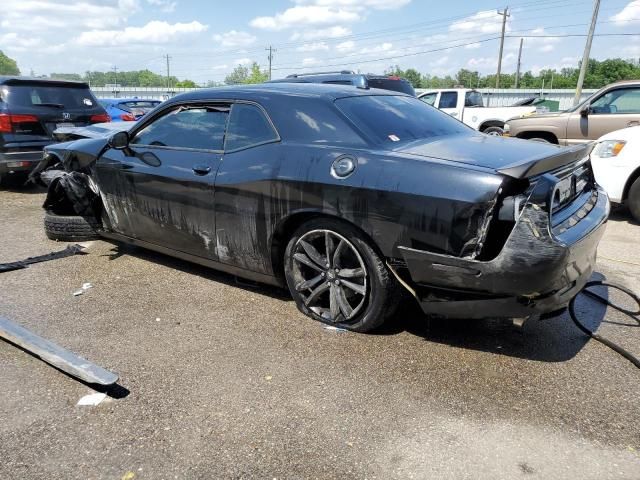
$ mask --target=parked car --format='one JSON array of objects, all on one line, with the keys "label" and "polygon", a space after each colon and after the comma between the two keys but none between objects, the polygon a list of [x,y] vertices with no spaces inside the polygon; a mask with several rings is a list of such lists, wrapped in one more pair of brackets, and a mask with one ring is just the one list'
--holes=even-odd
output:
[{"label": "parked car", "polygon": [[100,104],[102,105],[110,116],[112,122],[127,121],[135,121],[139,119],[144,115],[162,103],[160,100],[132,98],[113,98],[111,99],[99,99]]},{"label": "parked car", "polygon": [[635,125],[640,125],[640,80],[613,83],[604,87],[576,106],[564,112],[531,116],[524,118],[515,118],[509,121],[506,127],[506,132],[513,137],[543,141],[563,145],[572,145],[592,141],[612,131]]},{"label": "parked car", "polygon": [[596,180],[607,192],[612,202],[620,204],[627,204],[635,220],[640,222],[640,125],[611,132],[599,138],[598,143],[591,155],[591,160]]},{"label": "parked car", "polygon": [[347,70],[332,72],[322,72],[295,74],[289,75],[285,78],[281,79],[272,80],[266,83],[317,83],[335,85],[351,85],[362,89],[374,88],[387,90],[404,93],[415,96],[415,90],[409,81],[400,77],[392,75],[361,74]]},{"label": "parked car", "polygon": [[46,147],[47,158],[58,157],[68,173],[51,182],[46,203],[45,230],[50,238],[70,240],[98,236],[141,246],[267,284],[287,285],[300,311],[316,320],[357,331],[368,331],[383,323],[397,307],[400,287],[414,294],[425,312],[454,317],[523,317],[563,309],[590,277],[610,206],[605,192],[594,182],[589,161],[590,145],[567,148],[483,135],[410,95],[342,86],[273,83],[193,91],[174,97],[127,130],[106,138],[83,139]]},{"label": "parked car", "polygon": [[460,88],[452,89],[438,89],[425,92],[418,96],[422,101],[439,109],[475,129],[488,135],[499,136],[503,135],[505,122],[514,117],[532,114],[536,112],[536,106],[518,107],[485,107],[481,93],[477,90]]},{"label": "parked car", "polygon": [[0,76],[0,178],[7,177],[23,182],[31,170],[42,158],[43,147],[54,142],[53,131],[60,126],[75,126],[110,121],[109,117],[92,93],[86,83],[10,76]]}]

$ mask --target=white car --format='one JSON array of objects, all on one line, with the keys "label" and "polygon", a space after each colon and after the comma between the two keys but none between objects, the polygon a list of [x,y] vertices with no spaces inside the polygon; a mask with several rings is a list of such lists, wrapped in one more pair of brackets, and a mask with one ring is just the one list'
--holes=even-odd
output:
[{"label": "white car", "polygon": [[591,155],[592,166],[596,180],[607,192],[612,202],[621,204],[626,203],[635,219],[640,222],[640,125],[610,132],[599,138],[597,145]]},{"label": "white car", "polygon": [[422,101],[439,109],[477,130],[484,133],[495,136],[503,135],[506,122],[515,117],[521,117],[535,114],[537,109],[535,106],[513,107],[485,107],[481,92],[472,89],[456,88],[450,89],[438,89],[426,91],[418,96]]}]

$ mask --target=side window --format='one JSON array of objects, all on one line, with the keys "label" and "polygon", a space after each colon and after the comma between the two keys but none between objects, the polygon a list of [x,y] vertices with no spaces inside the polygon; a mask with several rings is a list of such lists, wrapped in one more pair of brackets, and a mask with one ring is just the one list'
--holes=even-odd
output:
[{"label": "side window", "polygon": [[230,151],[277,140],[278,138],[277,134],[264,114],[259,108],[253,105],[243,104],[233,104],[231,111],[225,144],[225,150]]},{"label": "side window", "polygon": [[138,145],[159,146],[213,150],[222,150],[223,146],[225,129],[229,107],[197,106],[190,107],[180,106],[157,119],[137,133],[131,143]]},{"label": "side window", "polygon": [[456,108],[458,100],[458,92],[442,92],[440,97],[439,108]]},{"label": "side window", "polygon": [[431,93],[428,93],[420,97],[420,101],[421,100],[427,104],[433,106],[435,102],[437,95],[436,91]]},{"label": "side window", "polygon": [[594,101],[591,105],[591,113],[596,114],[640,114],[640,88],[627,88],[625,89],[618,89],[608,92]]}]

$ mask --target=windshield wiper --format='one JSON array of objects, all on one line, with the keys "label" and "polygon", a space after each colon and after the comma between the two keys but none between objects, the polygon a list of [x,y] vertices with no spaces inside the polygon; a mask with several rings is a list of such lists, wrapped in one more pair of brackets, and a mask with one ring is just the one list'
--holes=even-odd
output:
[{"label": "windshield wiper", "polygon": [[33,106],[38,106],[53,107],[62,109],[66,107],[62,104],[56,103],[36,103],[38,104],[33,104]]}]

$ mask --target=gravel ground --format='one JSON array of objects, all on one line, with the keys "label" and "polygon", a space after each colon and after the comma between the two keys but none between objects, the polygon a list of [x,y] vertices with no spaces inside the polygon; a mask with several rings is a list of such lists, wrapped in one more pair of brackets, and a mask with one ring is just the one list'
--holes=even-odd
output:
[{"label": "gravel ground", "polygon": [[[0,478],[128,479],[259,478],[618,479],[640,479],[640,372],[629,362],[599,343],[586,340],[565,316],[527,323],[521,328],[502,321],[451,321],[428,319],[409,303],[385,331],[370,335],[330,332],[298,313],[285,291],[237,283],[233,277],[147,251],[98,241],[91,243],[88,254],[34,265],[24,270],[0,274],[0,314],[119,374],[121,387],[97,407],[79,407],[75,403],[93,390],[7,343],[0,341]],[[46,238],[41,227],[43,192],[0,190],[0,263],[64,248]],[[606,278],[640,292],[640,227],[630,222],[625,211],[614,214],[601,245],[596,278]],[[636,321],[583,299],[578,308],[590,326],[640,355],[640,330]],[[95,286],[79,297],[71,294],[87,281]]]}]

